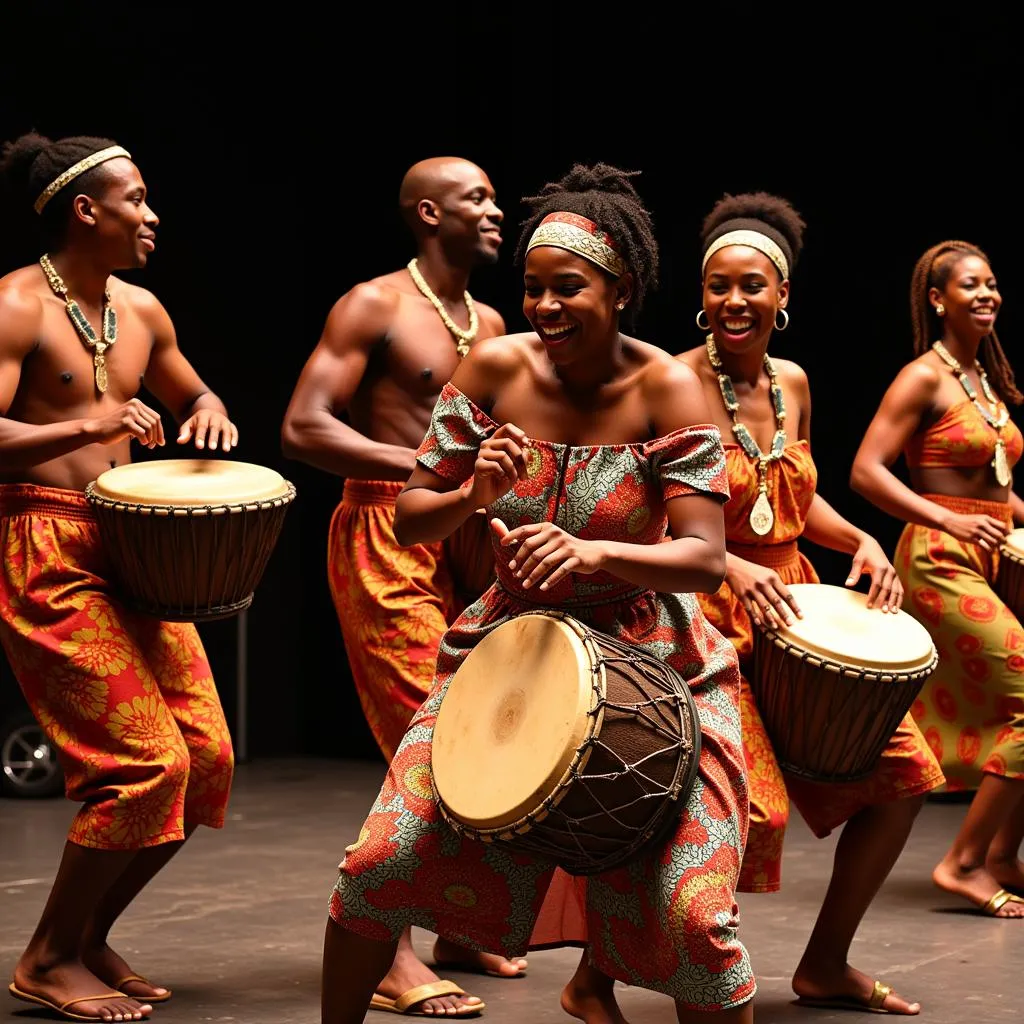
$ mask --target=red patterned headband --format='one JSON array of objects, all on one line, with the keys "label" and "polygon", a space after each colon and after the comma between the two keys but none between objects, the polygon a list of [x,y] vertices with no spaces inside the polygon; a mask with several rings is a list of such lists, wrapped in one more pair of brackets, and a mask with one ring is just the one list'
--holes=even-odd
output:
[{"label": "red patterned headband", "polygon": [[534,232],[527,246],[527,252],[538,246],[550,246],[560,248],[576,254],[603,269],[618,279],[626,270],[625,262],[619,254],[614,240],[592,221],[582,216],[567,212],[555,212],[546,216]]}]

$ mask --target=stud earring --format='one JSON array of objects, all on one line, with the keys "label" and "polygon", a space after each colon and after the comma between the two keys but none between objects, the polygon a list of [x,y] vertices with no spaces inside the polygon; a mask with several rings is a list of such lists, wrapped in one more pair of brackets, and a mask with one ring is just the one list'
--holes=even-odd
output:
[{"label": "stud earring", "polygon": [[938,303],[935,307],[935,311],[937,315],[941,317],[947,314],[943,303]]},{"label": "stud earring", "polygon": [[617,303],[615,308],[620,311],[622,311],[625,307],[626,303],[622,301],[621,301]]}]

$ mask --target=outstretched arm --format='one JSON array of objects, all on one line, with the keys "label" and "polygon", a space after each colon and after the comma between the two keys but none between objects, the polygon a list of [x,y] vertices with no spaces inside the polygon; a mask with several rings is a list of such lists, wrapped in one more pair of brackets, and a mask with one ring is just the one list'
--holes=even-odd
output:
[{"label": "outstretched arm", "polygon": [[366,370],[373,346],[386,337],[398,298],[394,292],[373,284],[361,284],[340,299],[329,314],[320,341],[308,360],[296,385],[282,425],[281,437],[284,454],[336,475],[366,479],[406,480],[415,467],[415,450],[401,446],[377,442],[358,432],[339,418],[355,394]]},{"label": "outstretched arm", "polygon": [[152,332],[153,345],[145,376],[146,387],[168,410],[180,426],[177,441],[182,444],[192,440],[197,448],[215,450],[218,446],[226,452],[238,444],[238,430],[229,419],[225,405],[204,383],[178,346],[175,329],[168,313],[152,294],[142,289],[133,289],[133,304]]}]

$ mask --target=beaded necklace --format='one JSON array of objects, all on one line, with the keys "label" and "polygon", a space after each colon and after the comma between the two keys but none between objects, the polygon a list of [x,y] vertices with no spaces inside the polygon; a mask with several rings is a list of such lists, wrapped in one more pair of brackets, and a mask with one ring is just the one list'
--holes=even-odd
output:
[{"label": "beaded necklace", "polygon": [[[932,347],[936,353],[957,377],[965,393],[985,421],[997,433],[994,455],[991,463],[999,486],[1011,485],[1012,475],[1007,459],[1005,443],[1000,433],[1009,421],[1008,409],[1004,406],[998,418],[980,402],[977,392],[961,365],[945,347],[941,341],[936,341]],[[976,358],[975,367],[986,399],[994,409],[998,409],[1000,404],[998,397],[992,391],[986,373]]]},{"label": "beaded necklace", "polygon": [[759,494],[750,512],[749,521],[752,530],[759,536],[764,536],[772,530],[775,519],[773,510],[767,494],[767,470],[768,464],[781,458],[787,441],[787,436],[784,426],[786,412],[783,391],[778,383],[775,367],[766,352],[764,356],[764,367],[770,381],[771,400],[776,422],[776,429],[769,451],[763,452],[745,425],[737,420],[739,405],[731,379],[724,372],[712,334],[706,336],[706,347],[710,363],[717,377],[724,404],[733,422],[732,431],[746,455],[758,464]]},{"label": "beaded necklace", "polygon": [[479,320],[474,303],[468,291],[464,292],[463,298],[466,306],[469,322],[468,330],[461,329],[451,317],[441,301],[428,285],[418,268],[418,261],[414,257],[406,267],[419,291],[427,298],[436,309],[449,332],[454,336],[457,342],[457,351],[460,357],[464,357],[468,354],[470,344],[475,340],[479,326]]},{"label": "beaded necklace", "polygon": [[102,309],[102,339],[98,338],[92,326],[77,303],[69,297],[67,288],[47,254],[43,254],[39,261],[42,269],[53,292],[64,301],[67,314],[83,343],[93,351],[95,383],[97,390],[101,393],[105,393],[108,385],[105,351],[114,345],[117,339],[117,315],[111,304],[109,289],[104,290]]}]

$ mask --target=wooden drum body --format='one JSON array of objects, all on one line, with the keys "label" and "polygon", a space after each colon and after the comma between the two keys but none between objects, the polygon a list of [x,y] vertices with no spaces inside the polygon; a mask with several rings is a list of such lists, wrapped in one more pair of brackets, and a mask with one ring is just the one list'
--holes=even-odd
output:
[{"label": "wooden drum body", "polygon": [[85,493],[97,519],[106,552],[127,605],[136,610],[169,621],[202,621],[228,617],[248,608],[280,533],[287,507],[295,497],[295,488],[273,470],[245,463],[197,459],[158,461],[125,465],[109,470],[87,486]]},{"label": "wooden drum body", "polygon": [[1014,529],[1006,538],[1000,549],[1000,559],[995,589],[998,594],[1020,620],[1024,615],[1024,529]]},{"label": "wooden drum body", "polygon": [[486,842],[501,841],[554,861],[574,875],[594,874],[625,863],[675,822],[679,805],[691,791],[700,758],[700,723],[687,683],[673,669],[635,647],[595,632],[567,615],[555,612],[526,613],[492,630],[469,655],[451,680],[434,727],[432,763],[434,785],[442,813],[454,830]]},{"label": "wooden drum body", "polygon": [[894,615],[866,608],[866,595],[839,587],[816,584],[797,584],[789,587],[805,617],[788,626],[754,628],[754,668],[750,684],[781,768],[798,776],[821,782],[847,782],[863,779],[874,771],[882,753],[939,659],[930,636],[923,626],[902,610]]}]

